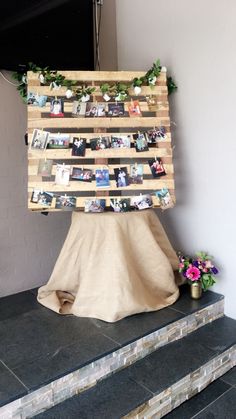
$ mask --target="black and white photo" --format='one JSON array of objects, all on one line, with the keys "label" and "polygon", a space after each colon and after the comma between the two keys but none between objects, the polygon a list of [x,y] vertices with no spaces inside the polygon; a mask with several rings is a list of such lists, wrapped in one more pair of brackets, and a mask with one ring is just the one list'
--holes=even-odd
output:
[{"label": "black and white photo", "polygon": [[51,132],[43,131],[45,130],[34,129],[32,137],[31,148],[32,149],[38,150],[42,150],[46,149],[47,144],[50,133]]}]

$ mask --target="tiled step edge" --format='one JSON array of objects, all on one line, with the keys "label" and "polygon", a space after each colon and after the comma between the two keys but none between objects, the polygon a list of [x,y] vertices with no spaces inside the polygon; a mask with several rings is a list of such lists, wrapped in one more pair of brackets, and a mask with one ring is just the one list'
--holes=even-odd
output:
[{"label": "tiled step edge", "polygon": [[159,419],[169,413],[181,404],[206,388],[207,386],[220,377],[236,365],[236,344],[229,349],[219,355],[193,372],[187,375],[182,379],[152,398],[147,402],[141,405],[127,415],[122,418],[124,419]]},{"label": "tiled step edge", "polygon": [[7,419],[11,418],[18,419],[30,418],[39,413],[93,386],[102,379],[106,378],[113,373],[128,366],[159,348],[167,344],[183,337],[203,326],[223,316],[224,314],[224,299],[223,299],[198,311],[166,326],[127,345],[108,355],[97,360],[42,387],[0,408],[0,415],[1,419]]}]

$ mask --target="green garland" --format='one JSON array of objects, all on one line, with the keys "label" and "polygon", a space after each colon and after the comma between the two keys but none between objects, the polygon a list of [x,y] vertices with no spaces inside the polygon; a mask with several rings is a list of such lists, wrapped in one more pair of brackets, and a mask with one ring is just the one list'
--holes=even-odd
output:
[{"label": "green garland", "polygon": [[[100,90],[103,95],[114,96],[118,100],[122,101],[126,99],[129,94],[128,90],[131,88],[140,87],[143,85],[147,85],[152,88],[155,86],[156,80],[160,74],[162,67],[159,58],[146,73],[143,77],[133,79],[128,85],[120,82],[111,85],[108,83],[104,83],[100,85]],[[31,62],[28,65],[28,70],[39,74],[39,78],[42,84],[50,84],[51,89],[56,88],[65,87],[69,90],[73,91],[76,99],[80,101],[84,96],[92,94],[96,89],[85,84],[78,86],[74,91],[73,88],[77,85],[77,81],[68,80],[62,75],[56,71],[51,70],[47,67],[42,68]],[[13,73],[13,78],[19,82],[17,89],[25,102],[27,101],[27,74],[20,72]],[[171,77],[167,77],[167,86],[169,95],[175,91],[178,88]]]}]

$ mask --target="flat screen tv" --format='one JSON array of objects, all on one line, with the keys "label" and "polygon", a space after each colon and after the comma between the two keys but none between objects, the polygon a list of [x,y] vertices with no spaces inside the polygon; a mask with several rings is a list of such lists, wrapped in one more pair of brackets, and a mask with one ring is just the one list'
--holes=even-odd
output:
[{"label": "flat screen tv", "polygon": [[23,0],[19,1],[11,0],[0,2],[0,69],[17,71],[27,69],[27,65],[30,61],[41,67],[49,66],[50,69],[61,70],[94,70],[93,23],[93,0]]}]

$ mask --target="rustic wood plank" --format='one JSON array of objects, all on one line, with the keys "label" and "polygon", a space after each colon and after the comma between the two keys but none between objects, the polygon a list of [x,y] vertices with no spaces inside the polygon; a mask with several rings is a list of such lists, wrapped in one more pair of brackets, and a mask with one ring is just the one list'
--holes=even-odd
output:
[{"label": "rustic wood plank", "polygon": [[[86,82],[91,82],[95,81],[96,82],[100,81],[103,82],[110,81],[114,81],[118,82],[120,81],[124,82],[126,81],[130,81],[137,77],[138,78],[144,76],[146,72],[142,71],[58,71],[58,73],[62,75],[68,79],[68,80],[72,80]],[[33,72],[29,71],[27,75],[28,76],[28,80],[33,81],[38,81],[38,74]],[[166,81],[166,71],[161,71],[157,81]]]},{"label": "rustic wood plank", "polygon": [[95,181],[89,182],[71,181],[68,186],[61,185],[57,185],[53,182],[47,182],[29,181],[28,184],[29,188],[42,189],[42,185],[44,191],[48,191],[52,192],[63,191],[67,193],[69,192],[84,191],[88,192],[93,191],[126,191],[156,190],[165,187],[172,189],[174,188],[174,179],[168,179],[168,175],[157,179],[144,180],[142,185],[131,185],[124,187],[117,187],[115,179],[110,181],[110,187],[103,188],[101,187],[96,187]]},{"label": "rustic wood plank", "polygon": [[[111,148],[109,149],[94,151],[87,149],[85,159],[94,159],[99,158],[99,153],[101,156],[101,158],[129,158],[135,161],[139,159],[156,157],[168,157],[172,156],[172,148],[155,148],[155,152],[153,149],[149,149],[149,151],[141,152],[136,152],[135,148],[127,149],[113,149]],[[56,150],[52,149],[48,149],[45,151],[35,151],[33,150],[29,151],[29,158],[44,158],[62,160],[69,160],[67,159],[79,160],[77,161],[84,159],[84,157],[77,157],[71,155],[71,149]]]},{"label": "rustic wood plank", "polygon": [[38,119],[38,118],[28,120],[28,128],[45,128],[43,129],[57,128],[59,130],[63,128],[116,128],[139,128],[143,127],[144,128],[158,126],[170,126],[170,121],[169,117],[155,118],[157,117],[143,117],[133,118],[123,117],[113,118],[109,117],[89,118],[55,118],[51,117],[51,118]]}]

